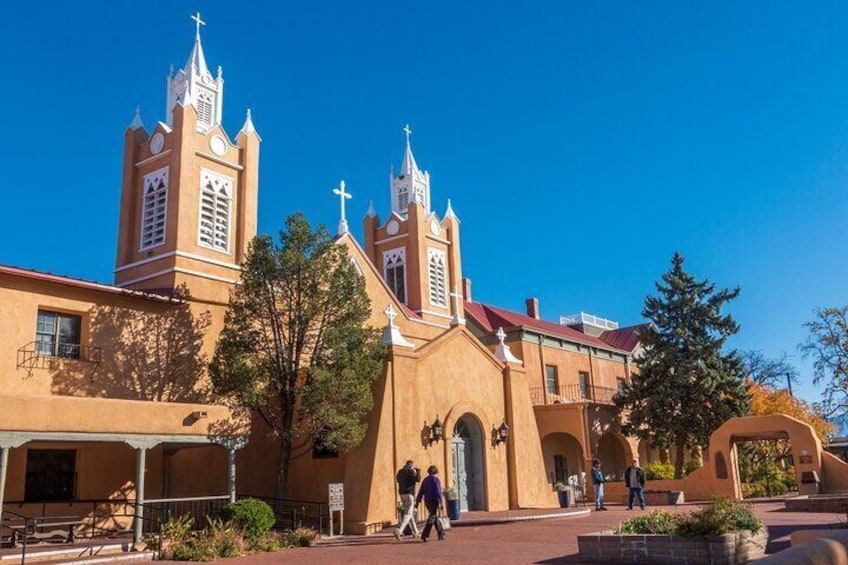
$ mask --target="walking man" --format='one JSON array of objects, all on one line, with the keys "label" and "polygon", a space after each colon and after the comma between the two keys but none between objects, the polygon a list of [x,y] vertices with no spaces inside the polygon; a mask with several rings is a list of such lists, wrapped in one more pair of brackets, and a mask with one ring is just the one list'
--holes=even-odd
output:
[{"label": "walking man", "polygon": [[599,459],[593,459],[591,472],[593,485],[595,492],[595,502],[597,511],[605,511],[608,509],[603,505],[605,479],[601,470],[601,465]]},{"label": "walking man", "polygon": [[420,470],[415,467],[412,460],[408,460],[404,466],[398,472],[396,478],[399,493],[402,505],[402,517],[398,526],[394,533],[395,538],[400,541],[404,531],[409,524],[414,536],[418,538],[418,533],[417,520],[414,513],[416,507],[415,498],[416,485],[420,480]]},{"label": "walking man", "polygon": [[634,457],[631,462],[631,466],[626,469],[624,480],[626,485],[629,489],[628,510],[633,510],[634,497],[638,496],[640,508],[644,511],[645,507],[643,492],[645,481],[644,471],[638,465],[638,460]]}]

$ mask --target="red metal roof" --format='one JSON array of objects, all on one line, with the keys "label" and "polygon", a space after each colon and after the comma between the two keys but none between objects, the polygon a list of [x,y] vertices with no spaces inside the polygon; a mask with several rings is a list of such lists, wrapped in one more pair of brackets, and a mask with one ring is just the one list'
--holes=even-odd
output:
[{"label": "red metal roof", "polygon": [[4,265],[0,265],[0,274],[5,274],[27,278],[47,282],[102,292],[106,292],[146,299],[161,301],[169,301],[173,299],[165,294],[158,294],[146,291],[133,290],[106,284],[39,271],[12,266]]},{"label": "red metal roof", "polygon": [[601,334],[600,338],[614,347],[628,351],[633,351],[638,344],[638,330],[650,326],[646,323],[634,325],[607,331]]},{"label": "red metal roof", "polygon": [[487,331],[496,331],[498,327],[508,328],[513,327],[523,327],[536,330],[542,333],[559,337],[582,344],[609,349],[617,349],[628,352],[633,350],[616,345],[598,337],[586,334],[575,329],[548,321],[536,319],[527,315],[503,309],[490,305],[464,301],[465,314],[472,318]]}]

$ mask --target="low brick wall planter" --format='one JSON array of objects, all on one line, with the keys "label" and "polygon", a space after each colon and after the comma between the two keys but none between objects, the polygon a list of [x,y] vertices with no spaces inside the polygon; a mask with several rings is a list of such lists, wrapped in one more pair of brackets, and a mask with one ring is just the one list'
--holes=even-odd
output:
[{"label": "low brick wall planter", "polygon": [[[643,491],[643,495],[647,506],[667,506],[683,504],[685,500],[683,491]],[[622,498],[624,504],[628,504],[629,500],[629,493]],[[634,504],[639,503],[634,497]]]},{"label": "low brick wall planter", "polygon": [[769,535],[765,527],[758,533],[743,532],[711,537],[685,537],[674,535],[615,534],[611,531],[607,531],[578,535],[578,546],[581,559],[590,562],[616,564],[626,563],[659,565],[664,564],[687,565],[730,565],[746,563],[764,555]]},{"label": "low brick wall planter", "polygon": [[843,494],[831,495],[801,496],[791,498],[787,498],[784,503],[787,510],[795,512],[816,512],[839,513],[848,512],[848,493],[841,493]]}]

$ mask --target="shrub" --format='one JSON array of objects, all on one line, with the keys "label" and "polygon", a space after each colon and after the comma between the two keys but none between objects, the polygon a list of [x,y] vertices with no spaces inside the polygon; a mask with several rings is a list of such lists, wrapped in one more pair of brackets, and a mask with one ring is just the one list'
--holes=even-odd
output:
[{"label": "shrub", "polygon": [[310,528],[298,528],[285,534],[285,545],[288,547],[308,547],[313,545],[318,538],[318,533],[314,530]]},{"label": "shrub", "polygon": [[762,527],[762,522],[754,515],[749,506],[741,502],[719,497],[709,505],[678,519],[677,534],[684,536],[714,536],[732,532],[749,531],[756,534]]},{"label": "shrub", "polygon": [[240,527],[244,532],[245,536],[249,539],[260,537],[267,533],[272,529],[276,522],[276,517],[271,507],[265,502],[255,499],[247,498],[228,505],[221,510],[221,518],[225,521],[232,521]]},{"label": "shrub", "polygon": [[674,466],[670,464],[658,462],[654,462],[646,466],[644,470],[646,480],[655,480],[674,479]]},{"label": "shrub", "polygon": [[693,458],[685,462],[684,467],[684,476],[687,476],[698,469],[702,468],[702,463],[701,459],[697,458]]},{"label": "shrub", "polygon": [[272,531],[262,536],[247,540],[247,547],[250,552],[273,552],[281,550],[287,547],[287,534]]},{"label": "shrub", "polygon": [[621,523],[615,533],[624,534],[671,534],[675,533],[677,526],[677,518],[669,512],[665,511],[653,511],[647,514],[638,516]]}]

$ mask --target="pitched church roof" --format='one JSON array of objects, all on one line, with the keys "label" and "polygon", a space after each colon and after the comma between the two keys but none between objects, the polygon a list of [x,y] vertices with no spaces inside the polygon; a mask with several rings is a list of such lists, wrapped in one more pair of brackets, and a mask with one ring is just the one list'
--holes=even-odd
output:
[{"label": "pitched church roof", "polygon": [[162,294],[149,291],[134,290],[107,284],[40,271],[7,265],[0,265],[0,274],[4,274],[14,276],[91,290],[125,295],[140,298],[165,302],[173,301],[172,297],[167,295],[164,290]]},{"label": "pitched church roof", "polygon": [[[500,328],[523,327],[585,345],[607,349],[619,350],[628,353],[636,346],[635,331],[639,326],[634,326],[606,332],[598,337],[589,335],[570,327],[547,321],[534,318],[528,315],[477,302],[466,302],[463,303],[466,315],[471,318],[486,331],[493,332]],[[616,334],[610,342],[604,338],[605,334]]]}]

